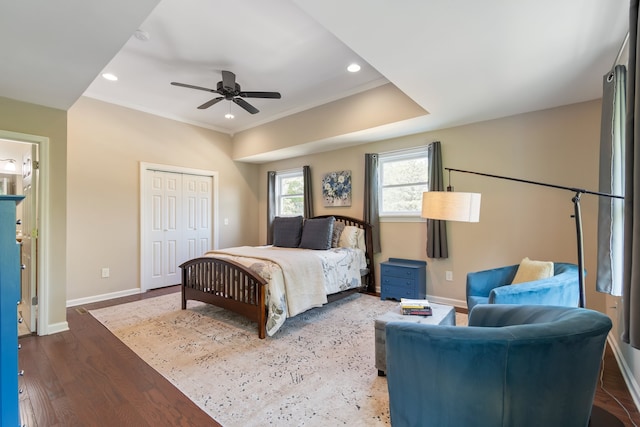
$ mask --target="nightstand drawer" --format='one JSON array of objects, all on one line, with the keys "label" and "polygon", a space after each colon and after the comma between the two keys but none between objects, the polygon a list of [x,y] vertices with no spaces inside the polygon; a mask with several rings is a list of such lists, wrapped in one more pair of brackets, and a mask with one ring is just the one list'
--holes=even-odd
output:
[{"label": "nightstand drawer", "polygon": [[418,268],[412,268],[396,266],[388,265],[383,265],[382,267],[383,275],[387,276],[413,278],[417,278],[418,274]]},{"label": "nightstand drawer", "polygon": [[388,286],[397,287],[401,286],[413,288],[417,282],[417,278],[415,278],[410,276],[405,278],[403,277],[399,277],[387,276],[383,275],[381,281],[383,285]]},{"label": "nightstand drawer", "polygon": [[385,285],[384,294],[385,295],[381,295],[381,298],[384,299],[390,298],[399,300],[402,298],[406,298],[415,299],[416,291],[415,287],[398,286],[390,285]]}]

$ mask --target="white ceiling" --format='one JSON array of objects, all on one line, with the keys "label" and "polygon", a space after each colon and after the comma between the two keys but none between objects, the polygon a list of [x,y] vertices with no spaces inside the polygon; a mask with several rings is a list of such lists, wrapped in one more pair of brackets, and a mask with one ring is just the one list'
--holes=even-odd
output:
[{"label": "white ceiling", "polygon": [[[11,43],[0,43],[0,96],[68,110],[83,92],[87,96],[232,134],[327,102],[384,84],[389,80],[431,114],[412,122],[413,131],[441,128],[600,98],[601,78],[614,62],[628,27],[628,0],[395,0],[162,0],[153,8],[159,0],[109,1],[58,0],[54,2],[1,0],[0,39]],[[196,107],[217,95],[170,85],[171,80],[215,89],[221,69],[234,72],[244,91],[280,91],[283,99],[246,99],[261,111],[253,116],[226,100],[203,111]],[[346,66],[355,60],[364,67],[359,74],[346,73]],[[120,80],[111,83],[98,76],[103,70],[117,74]],[[148,33],[149,41],[142,41],[132,35],[138,27]],[[393,128],[398,135],[408,132],[399,125]],[[234,120],[223,119],[230,106]],[[376,136],[363,132],[369,141]]]}]

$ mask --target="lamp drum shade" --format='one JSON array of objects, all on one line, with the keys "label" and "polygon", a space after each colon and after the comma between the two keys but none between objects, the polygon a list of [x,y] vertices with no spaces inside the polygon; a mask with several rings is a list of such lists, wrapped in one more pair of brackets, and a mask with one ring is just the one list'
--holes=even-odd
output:
[{"label": "lamp drum shade", "polygon": [[434,191],[423,192],[421,217],[430,219],[469,222],[479,222],[481,193],[450,192]]}]

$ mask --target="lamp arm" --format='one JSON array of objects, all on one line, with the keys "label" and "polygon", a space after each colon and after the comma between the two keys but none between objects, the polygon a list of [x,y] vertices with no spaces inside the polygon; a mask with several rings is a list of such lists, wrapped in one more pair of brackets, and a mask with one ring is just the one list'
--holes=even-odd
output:
[{"label": "lamp arm", "polygon": [[484,176],[494,178],[507,180],[543,186],[560,189],[571,191],[576,193],[596,195],[601,196],[613,198],[624,199],[624,196],[615,195],[607,193],[599,192],[592,191],[578,188],[559,185],[540,182],[529,180],[484,173],[451,168],[444,168],[445,170],[457,172],[466,173]]},{"label": "lamp arm", "polygon": [[579,306],[584,308],[586,304],[585,297],[584,269],[583,238],[582,224],[581,217],[580,200],[581,194],[588,194],[612,198],[624,199],[624,196],[620,196],[607,193],[591,191],[583,189],[522,179],[465,170],[450,168],[444,168],[444,170],[457,172],[466,173],[495,178],[548,187],[571,191],[576,193],[572,200],[574,204],[574,215],[576,228],[577,244],[578,266],[579,298]]}]

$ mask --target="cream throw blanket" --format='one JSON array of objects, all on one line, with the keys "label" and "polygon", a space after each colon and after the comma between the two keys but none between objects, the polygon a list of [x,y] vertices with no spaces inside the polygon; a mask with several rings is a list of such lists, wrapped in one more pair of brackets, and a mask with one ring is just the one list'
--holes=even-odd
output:
[{"label": "cream throw blanket", "polygon": [[219,254],[246,257],[273,262],[280,267],[283,277],[288,310],[288,318],[312,308],[321,306],[327,303],[323,269],[321,260],[312,250],[302,249],[271,247],[256,247],[244,246],[233,248],[209,251],[204,255],[209,256]]}]

